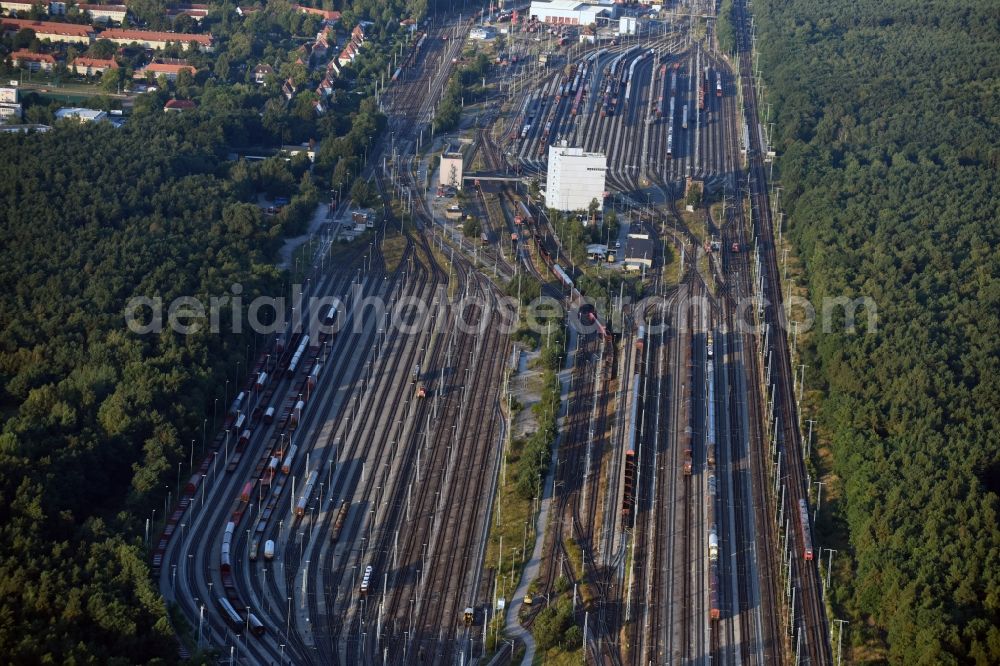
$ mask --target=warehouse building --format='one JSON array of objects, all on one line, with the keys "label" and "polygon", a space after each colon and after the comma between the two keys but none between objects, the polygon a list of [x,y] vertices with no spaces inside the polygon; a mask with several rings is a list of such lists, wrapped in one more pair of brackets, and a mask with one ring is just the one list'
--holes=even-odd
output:
[{"label": "warehouse building", "polygon": [[640,222],[634,221],[630,223],[627,237],[623,262],[625,270],[641,270],[652,267],[655,245],[648,232]]},{"label": "warehouse building", "polygon": [[580,2],[576,0],[535,0],[530,5],[529,16],[543,23],[566,25],[589,25],[597,23],[598,18],[615,18],[615,4],[610,0],[602,0],[598,2]]},{"label": "warehouse building", "polygon": [[546,187],[546,206],[560,211],[587,210],[595,197],[601,210],[603,207],[603,194],[605,189],[606,157],[603,153],[589,153],[578,147],[567,147],[563,141],[563,145],[549,147]]},{"label": "warehouse building", "polygon": [[628,237],[626,244],[625,253],[623,262],[625,270],[642,270],[652,266],[655,249],[654,241],[647,239]]}]

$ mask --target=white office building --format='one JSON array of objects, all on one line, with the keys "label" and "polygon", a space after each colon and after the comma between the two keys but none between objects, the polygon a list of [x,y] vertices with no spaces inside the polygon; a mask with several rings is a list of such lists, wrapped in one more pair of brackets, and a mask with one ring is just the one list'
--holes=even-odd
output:
[{"label": "white office building", "polygon": [[606,156],[602,153],[594,153],[584,152],[583,148],[567,147],[563,141],[563,145],[549,147],[546,187],[546,206],[561,211],[586,210],[594,198],[603,209],[603,195],[605,188],[605,177],[607,169]]}]

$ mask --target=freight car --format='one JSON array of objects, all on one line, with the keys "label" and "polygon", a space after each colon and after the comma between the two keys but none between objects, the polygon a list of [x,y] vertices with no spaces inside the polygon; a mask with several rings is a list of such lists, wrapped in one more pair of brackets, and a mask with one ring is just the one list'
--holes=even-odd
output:
[{"label": "freight car", "polygon": [[231,552],[232,542],[235,530],[235,522],[229,521],[226,526],[223,536],[220,552],[220,571],[231,571]]},{"label": "freight car", "polygon": [[799,499],[799,511],[800,525],[802,534],[803,546],[803,558],[810,561],[813,560],[813,547],[809,517],[808,506],[805,499]]},{"label": "freight car", "polygon": [[364,572],[359,591],[361,596],[367,596],[370,590],[371,586],[373,571],[372,565],[367,565]]},{"label": "freight car", "polygon": [[714,362],[710,359],[706,365],[707,403],[706,442],[706,450],[707,462],[710,468],[714,468],[716,461],[716,442],[715,419],[715,396],[714,373]]},{"label": "freight car", "polygon": [[348,500],[343,500],[334,522],[331,532],[331,541],[337,541],[344,525],[349,509],[350,505]]},{"label": "freight car", "polygon": [[309,499],[312,494],[314,487],[318,477],[318,472],[314,469],[310,474],[295,507],[295,514],[297,517],[301,517],[305,515],[306,509]]},{"label": "freight car", "polygon": [[709,592],[710,600],[709,617],[713,620],[718,620],[721,615],[719,580],[720,581],[718,566],[717,562],[711,562],[709,569]]}]

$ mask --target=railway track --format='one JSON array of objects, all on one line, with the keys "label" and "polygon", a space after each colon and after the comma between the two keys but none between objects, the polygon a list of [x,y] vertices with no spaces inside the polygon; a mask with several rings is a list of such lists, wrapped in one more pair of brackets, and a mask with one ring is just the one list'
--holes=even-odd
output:
[{"label": "railway track", "polygon": [[[762,134],[756,92],[753,85],[747,8],[744,1],[733,4],[736,15],[738,47],[746,122],[749,129],[749,193],[753,214],[755,240],[758,247],[763,280],[760,289],[765,298],[762,320],[770,328],[764,356],[775,361],[773,402],[777,433],[774,444],[779,456],[775,474],[784,478],[783,489],[784,507],[776,497],[778,513],[792,516],[790,523],[797,537],[794,550],[798,553],[790,559],[795,591],[800,593],[790,601],[789,654],[804,656],[804,660],[814,665],[831,663],[829,632],[818,573],[811,551],[802,552],[804,542],[811,539],[812,524],[807,519],[804,525],[796,520],[794,508],[801,501],[809,502],[795,399],[793,393],[794,385],[786,335],[779,323],[783,303],[777,259],[773,242],[774,235],[763,160],[765,147]],[[771,414],[764,414],[765,422],[769,422]],[[780,519],[776,529],[782,529]]]},{"label": "railway track", "polygon": [[[187,542],[181,546],[182,553],[187,552],[189,558],[179,564],[193,565],[197,554],[199,563],[204,563],[204,569],[190,566],[181,566],[185,581],[191,587],[199,591],[198,597],[212,601],[212,585],[218,584],[217,590],[220,594],[223,589],[218,576],[218,537],[221,533],[221,527],[211,528],[206,530],[216,536],[216,540],[197,539],[196,546],[191,541],[191,534],[184,535]],[[230,499],[237,494],[235,489],[242,485],[248,470],[260,457],[253,452],[262,445],[254,443],[267,441],[267,428],[257,428],[251,442],[247,444],[246,454],[242,456],[241,465],[236,466],[235,457],[231,467],[235,474],[225,473],[223,486],[228,487],[228,491],[217,487],[213,488],[213,496],[224,492]],[[283,377],[283,373],[277,373],[277,377],[272,385],[275,389],[268,389],[267,396],[274,390],[276,405],[280,405],[291,383]],[[312,281],[319,293],[325,293],[336,280],[336,274],[332,279],[315,274],[311,277],[318,278]],[[221,511],[230,504],[224,500],[221,504],[213,507],[211,520],[221,521],[216,525],[224,525],[228,517],[222,517]],[[217,466],[213,464],[210,469],[215,477],[213,485],[218,486],[220,479]],[[215,622],[215,616],[209,614],[206,630],[211,630]],[[252,644],[242,646],[251,653],[258,651],[258,645]],[[190,517],[200,523],[205,516],[194,514]],[[229,628],[224,625],[219,635],[225,635]],[[203,486],[201,502],[203,506],[205,501],[205,489]],[[199,523],[198,531],[206,531],[205,527]],[[259,613],[255,601],[251,599],[255,611]],[[182,602],[189,602],[189,597],[182,597]],[[242,530],[236,532],[237,542]],[[265,362],[262,353],[261,363]],[[175,572],[178,565],[173,565]],[[243,608],[242,599],[239,606]],[[249,508],[254,509],[252,504]]]},{"label": "railway track", "polygon": [[[438,439],[428,468],[440,469],[437,483],[430,477],[424,482],[435,488],[434,505],[418,504],[415,521],[420,525],[420,518],[425,514],[429,517],[425,527],[411,534],[404,552],[420,554],[425,576],[429,576],[431,590],[440,591],[443,600],[436,612],[423,607],[423,599],[417,598],[413,612],[424,624],[413,629],[418,647],[429,631],[457,624],[462,608],[478,605],[478,584],[470,590],[454,582],[463,578],[456,574],[476,569],[482,558],[475,557],[479,550],[473,547],[477,522],[481,530],[484,515],[481,504],[485,501],[482,489],[490,487],[489,478],[495,467],[496,449],[483,444],[497,439],[497,420],[490,407],[496,408],[496,392],[489,390],[497,384],[504,357],[492,343],[482,346],[465,336],[455,354],[462,358],[476,346],[491,359],[486,372],[478,373],[472,383],[464,385],[461,403],[457,395],[446,403],[438,431]],[[437,647],[433,660],[446,659],[441,635],[430,639]],[[471,435],[466,434],[446,444],[450,438],[449,425],[453,424],[459,434],[464,432],[472,419]],[[397,600],[406,595],[396,595],[396,601],[390,601],[388,616],[399,618],[401,610]],[[476,493],[471,502],[463,494],[471,490]],[[424,491],[421,497],[430,498],[430,491]],[[427,549],[420,553],[422,543]],[[471,457],[464,453],[471,449]]]}]

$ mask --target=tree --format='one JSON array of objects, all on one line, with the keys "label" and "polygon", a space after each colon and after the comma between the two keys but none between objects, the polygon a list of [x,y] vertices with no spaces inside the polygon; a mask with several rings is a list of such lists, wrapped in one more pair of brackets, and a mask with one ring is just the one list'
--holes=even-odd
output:
[{"label": "tree", "polygon": [[700,183],[692,183],[689,188],[684,202],[689,206],[696,208],[700,206],[702,201],[702,189]]},{"label": "tree", "polygon": [[[0,163],[0,231],[19,242],[0,245],[0,262],[9,276],[17,276],[20,291],[0,293],[0,333],[4,379],[0,399],[0,492],[4,537],[0,542],[0,573],[7,586],[0,600],[0,638],[5,660],[14,663],[157,663],[177,650],[166,607],[150,576],[148,553],[141,547],[144,524],[157,506],[162,513],[164,486],[176,483],[177,463],[189,464],[184,440],[201,427],[226,378],[253,338],[225,330],[216,335],[148,335],[130,331],[122,318],[131,297],[156,293],[169,303],[175,296],[225,293],[232,284],[241,283],[248,297],[280,291],[273,244],[256,206],[236,203],[225,180],[227,137],[252,132],[252,119],[134,114],[123,127],[69,125],[57,131],[28,136],[3,134],[0,147],[7,159]],[[24,309],[16,302],[26,298],[52,307]],[[28,115],[49,109],[35,104]]]},{"label": "tree", "polygon": [[553,606],[549,606],[542,610],[536,618],[532,631],[540,649],[547,650],[559,644],[563,639],[564,633],[569,627],[572,621],[572,608],[569,600],[563,599]]},{"label": "tree", "polygon": [[538,281],[531,277],[519,272],[517,276],[509,281],[505,287],[504,293],[508,296],[515,297],[520,296],[520,301],[522,305],[527,305],[541,296],[541,286]]},{"label": "tree", "polygon": [[179,72],[175,81],[175,89],[181,97],[188,98],[192,96],[194,85],[194,78],[189,69],[184,69]]},{"label": "tree", "polygon": [[[994,205],[999,154],[988,128],[1000,112],[1000,99],[981,99],[982,67],[968,57],[1000,42],[994,4],[984,0],[965,0],[945,18],[922,3],[908,7],[871,0],[791,0],[781,3],[753,3],[761,72],[765,76],[783,189],[781,200],[789,239],[806,270],[796,283],[808,287],[810,300],[868,297],[877,305],[877,322],[861,314],[850,329],[843,307],[809,333],[800,361],[810,367],[804,383],[819,411],[818,437],[827,469],[813,470],[814,477],[832,470],[840,492],[836,506],[823,505],[815,525],[820,543],[844,544],[834,558],[833,613],[850,621],[849,636],[888,663],[1000,663],[1000,529],[997,521],[1000,486],[995,400],[1000,388],[995,358],[1000,358],[1000,257],[995,250],[1000,229]],[[864,72],[889,72],[878,80],[878,105],[869,104]]]},{"label": "tree", "polygon": [[360,207],[366,208],[375,205],[377,195],[368,182],[362,178],[357,178],[351,186],[350,195],[353,201]]},{"label": "tree", "polygon": [[228,80],[230,76],[231,66],[230,56],[226,53],[221,53],[216,60],[214,68],[214,72],[217,77],[224,80]]},{"label": "tree", "polygon": [[583,645],[583,632],[581,627],[575,624],[566,629],[563,635],[562,646],[565,650],[570,651],[580,649]]},{"label": "tree", "polygon": [[597,213],[600,208],[600,204],[597,198],[593,198],[590,203],[588,207],[588,214],[590,219],[593,224],[596,224]]},{"label": "tree", "polygon": [[337,190],[341,190],[353,180],[356,159],[352,157],[348,157],[337,162],[331,178],[331,188]]},{"label": "tree", "polygon": [[14,49],[25,49],[31,47],[36,40],[36,35],[35,31],[29,28],[22,28],[14,35],[13,44]]},{"label": "tree", "polygon": [[478,237],[482,232],[482,227],[479,221],[476,217],[469,215],[471,216],[467,216],[463,224],[463,235],[472,238]]},{"label": "tree", "polygon": [[119,87],[122,81],[123,70],[120,68],[115,69],[109,68],[102,73],[100,85],[101,89],[109,93],[115,93],[119,91]]},{"label": "tree", "polygon": [[89,48],[88,53],[90,57],[101,59],[109,59],[115,56],[118,47],[108,39],[97,39]]}]

